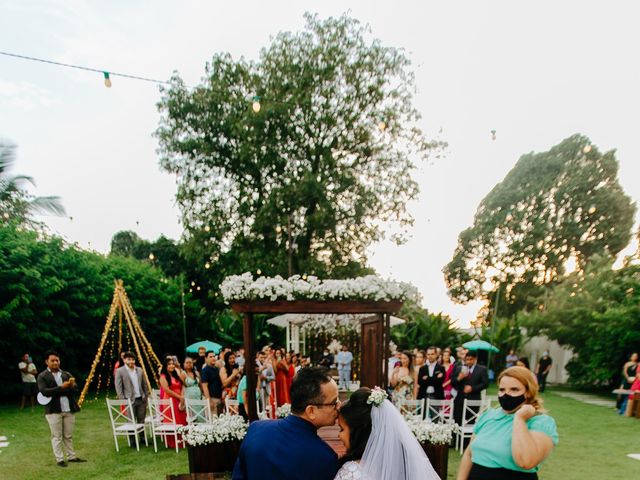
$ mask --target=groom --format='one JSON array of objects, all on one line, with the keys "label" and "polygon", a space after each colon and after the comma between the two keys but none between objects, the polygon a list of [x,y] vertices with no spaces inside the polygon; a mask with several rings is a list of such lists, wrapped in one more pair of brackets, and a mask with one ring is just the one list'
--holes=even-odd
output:
[{"label": "groom", "polygon": [[334,425],[337,419],[339,402],[337,385],[324,368],[308,367],[300,370],[294,379],[290,389],[291,405],[291,414],[282,420],[265,420],[252,423],[242,443],[233,473],[232,480],[250,480],[267,479],[290,480],[333,480],[338,470],[337,454],[317,434],[317,428]]}]

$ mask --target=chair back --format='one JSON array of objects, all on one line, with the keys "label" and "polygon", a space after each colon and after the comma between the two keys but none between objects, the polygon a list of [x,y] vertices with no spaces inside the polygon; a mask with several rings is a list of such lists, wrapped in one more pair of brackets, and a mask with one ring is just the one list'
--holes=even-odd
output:
[{"label": "chair back", "polygon": [[225,405],[226,413],[232,415],[238,415],[239,413],[239,401],[236,399],[231,399],[227,396],[225,399]]},{"label": "chair back", "polygon": [[402,415],[408,414],[417,416],[424,417],[424,399],[416,400],[400,399],[397,404],[397,407]]},{"label": "chair back", "polygon": [[151,398],[160,399],[160,389],[152,389],[151,392]]},{"label": "chair back", "polygon": [[125,425],[131,425],[135,423],[131,401],[129,399],[121,400],[116,400],[108,399],[106,400],[109,412],[111,423],[113,428]]},{"label": "chair back", "polygon": [[185,402],[187,419],[187,424],[202,424],[211,423],[211,411],[209,405],[209,401],[206,399],[193,399],[185,398]]},{"label": "chair back", "polygon": [[464,399],[463,410],[461,428],[467,425],[476,423],[477,420],[480,415],[481,414],[488,409],[488,402],[484,400],[474,400]]},{"label": "chair back", "polygon": [[163,423],[168,424],[176,424],[176,418],[172,400],[170,399],[156,399],[148,403],[151,410],[151,416],[155,424],[159,424]]},{"label": "chair back", "polygon": [[428,398],[426,402],[426,417],[435,423],[451,423],[453,420],[453,399],[446,400],[442,399],[442,400]]}]

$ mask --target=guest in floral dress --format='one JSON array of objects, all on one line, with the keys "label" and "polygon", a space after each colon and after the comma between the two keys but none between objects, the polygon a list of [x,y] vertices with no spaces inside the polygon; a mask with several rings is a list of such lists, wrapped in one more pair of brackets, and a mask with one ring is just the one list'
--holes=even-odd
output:
[{"label": "guest in floral dress", "polygon": [[410,400],[413,398],[414,384],[414,375],[412,354],[407,351],[401,353],[400,358],[400,365],[395,367],[392,372],[390,384],[393,389],[392,396],[393,403],[397,404],[401,400]]}]

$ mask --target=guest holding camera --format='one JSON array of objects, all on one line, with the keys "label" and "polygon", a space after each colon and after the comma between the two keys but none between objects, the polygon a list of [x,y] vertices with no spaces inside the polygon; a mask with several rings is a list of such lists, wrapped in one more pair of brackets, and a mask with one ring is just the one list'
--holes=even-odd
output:
[{"label": "guest holding camera", "polygon": [[60,357],[55,351],[49,351],[44,355],[47,368],[38,375],[37,382],[39,392],[49,401],[45,405],[45,415],[50,428],[52,446],[57,465],[61,467],[67,467],[67,462],[84,462],[86,461],[77,457],[73,445],[73,434],[75,423],[75,412],[81,410],[73,397],[78,389],[74,378],[70,373],[60,369]]}]

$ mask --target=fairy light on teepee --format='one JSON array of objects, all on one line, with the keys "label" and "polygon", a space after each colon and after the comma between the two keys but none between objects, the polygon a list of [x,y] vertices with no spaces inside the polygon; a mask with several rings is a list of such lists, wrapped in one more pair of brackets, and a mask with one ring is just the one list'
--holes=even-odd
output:
[{"label": "fairy light on teepee", "polygon": [[106,386],[109,386],[112,373],[111,358],[105,360],[105,356],[113,357],[113,353],[116,331],[118,340],[117,350],[122,352],[123,329],[129,345],[133,344],[133,350],[138,364],[146,374],[147,386],[151,389],[151,379],[158,383],[157,373],[162,364],[153,351],[152,347],[141,328],[125,291],[122,280],[117,280],[115,288],[113,298],[102,334],[101,339],[88,376],[85,383],[78,402],[80,405],[84,402],[90,386],[97,377],[97,394],[103,384],[103,374],[107,376]]}]

